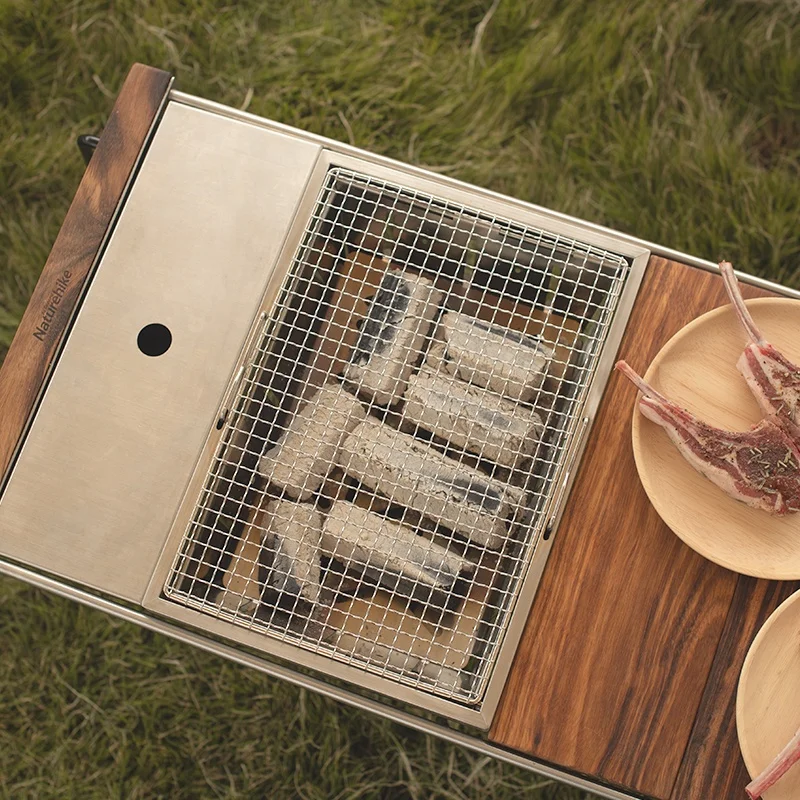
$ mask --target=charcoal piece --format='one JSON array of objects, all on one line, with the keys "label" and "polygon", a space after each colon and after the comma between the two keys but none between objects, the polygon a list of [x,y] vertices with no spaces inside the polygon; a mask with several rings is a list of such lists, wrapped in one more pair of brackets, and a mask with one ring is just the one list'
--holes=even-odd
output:
[{"label": "charcoal piece", "polygon": [[[385,588],[411,598],[432,602],[431,592],[450,592],[462,574],[472,572],[474,568],[471,562],[419,535],[406,526],[344,501],[336,501],[324,521],[321,543],[322,553],[341,563],[348,569],[365,574]],[[438,596],[439,604],[446,602],[446,598]]]},{"label": "charcoal piece", "polygon": [[451,311],[443,315],[440,326],[438,340],[444,344],[435,345],[429,363],[433,366],[441,362],[446,370],[462,379],[490,389],[513,400],[528,402],[533,400],[544,379],[549,364],[555,352],[540,339],[472,317]]},{"label": "charcoal piece", "polygon": [[333,383],[322,387],[293,419],[279,441],[261,458],[258,471],[271,483],[281,488],[291,497],[302,501],[307,500],[319,489],[335,461],[343,438],[367,415],[356,399],[337,384]]},{"label": "charcoal piece", "polygon": [[480,545],[496,548],[501,546],[506,536],[506,521],[522,501],[523,492],[441,454],[432,447],[388,426],[369,418],[357,426],[343,442],[338,462],[344,471],[389,498],[391,502],[412,509]]},{"label": "charcoal piece", "polygon": [[312,505],[297,503],[287,500],[278,500],[268,504],[266,510],[266,532],[263,536],[260,559],[260,579],[266,590],[273,590],[279,594],[298,597],[310,603],[317,603],[320,591],[320,543],[322,531],[322,516]]},{"label": "charcoal piece", "polygon": [[446,690],[455,693],[462,688],[462,676],[459,671],[449,667],[431,662],[421,662],[419,670],[421,676],[435,684],[437,688]]},{"label": "charcoal piece", "polygon": [[432,321],[442,301],[442,295],[428,279],[410,275],[394,268],[386,271],[364,319],[359,336],[344,373],[345,380],[357,386],[358,390],[370,395],[379,405],[392,405],[402,397],[409,376],[421,352]]},{"label": "charcoal piece", "polygon": [[338,635],[337,646],[342,650],[348,651],[375,666],[393,669],[408,674],[413,674],[419,670],[421,663],[418,657],[349,633],[343,632]]},{"label": "charcoal piece", "polygon": [[542,421],[539,415],[527,408],[516,404],[487,389],[467,383],[454,376],[425,369],[409,380],[404,413],[407,419],[453,445],[466,449],[482,458],[513,470],[524,459],[532,456],[543,429]]}]

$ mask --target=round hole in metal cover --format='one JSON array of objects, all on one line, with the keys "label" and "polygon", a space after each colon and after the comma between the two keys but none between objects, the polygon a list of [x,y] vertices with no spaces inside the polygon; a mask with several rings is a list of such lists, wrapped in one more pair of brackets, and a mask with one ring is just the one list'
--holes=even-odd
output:
[{"label": "round hole in metal cover", "polygon": [[171,332],[165,325],[158,323],[151,323],[142,328],[137,337],[137,345],[141,352],[148,356],[154,357],[162,355],[168,350],[172,342],[172,336]]}]

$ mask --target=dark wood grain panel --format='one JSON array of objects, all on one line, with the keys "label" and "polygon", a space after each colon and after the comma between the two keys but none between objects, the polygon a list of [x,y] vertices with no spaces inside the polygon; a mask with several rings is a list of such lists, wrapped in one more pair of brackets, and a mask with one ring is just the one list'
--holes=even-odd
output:
[{"label": "dark wood grain panel", "polygon": [[[490,733],[492,741],[580,773],[657,798],[670,798],[736,589],[737,575],[711,564],[688,548],[661,522],[642,489],[633,460],[630,428],[636,393],[617,372],[609,382],[576,481]],[[697,316],[727,301],[719,276],[653,256],[619,352],[642,373],[668,338]],[[745,287],[746,297],[767,295],[763,290]]]},{"label": "dark wood grain panel", "polygon": [[59,343],[80,295],[81,291],[127,183],[166,95],[171,79],[169,73],[136,63],[128,74],[112,110],[95,152],[85,172],[0,370],[0,477],[5,473]]},{"label": "dark wood grain panel", "polygon": [[771,582],[740,576],[690,739],[672,796],[673,800],[692,798],[741,798],[750,779],[741,756],[737,738],[735,712],[737,686],[742,666],[750,644],[770,614],[789,596],[800,588],[800,582]]}]

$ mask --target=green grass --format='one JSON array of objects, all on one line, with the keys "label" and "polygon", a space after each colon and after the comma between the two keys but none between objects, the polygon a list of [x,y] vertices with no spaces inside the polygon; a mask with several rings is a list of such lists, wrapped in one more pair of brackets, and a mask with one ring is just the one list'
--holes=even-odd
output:
[{"label": "green grass", "polygon": [[[181,89],[380,152],[712,259],[727,257],[742,269],[800,288],[800,56],[797,0],[789,2],[619,2],[501,0],[489,19],[490,0],[324,0],[300,2],[241,2],[224,7],[207,0],[119,0],[109,3],[0,0],[0,357],[11,338],[82,172],[74,136],[100,128],[130,62],[137,60],[174,71]],[[0,794],[10,797],[538,798],[577,799],[581,794],[317,697],[5,579],[0,584]]]}]

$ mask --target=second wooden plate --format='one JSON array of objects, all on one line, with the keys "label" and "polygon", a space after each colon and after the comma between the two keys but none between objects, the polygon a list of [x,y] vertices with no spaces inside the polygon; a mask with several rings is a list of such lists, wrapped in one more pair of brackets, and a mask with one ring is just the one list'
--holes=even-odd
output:
[{"label": "second wooden plate", "polygon": [[[777,608],[767,620],[750,647],[741,672],[737,696],[736,713],[737,731],[743,758],[751,777],[760,773],[786,745],[800,727],[800,592],[796,592]],[[767,800],[796,800],[800,795],[800,765],[796,765],[764,795]]]},{"label": "second wooden plate", "polygon": [[[731,498],[696,471],[683,458],[661,428],[642,416],[636,405],[633,420],[633,448],[637,468],[646,494],[665,523],[690,547],[713,562],[737,572],[761,578],[784,580],[800,578],[800,513],[777,518]],[[655,358],[644,376],[655,388],[708,423],[731,430],[745,430],[764,417],[735,365],[745,346],[745,337],[731,306],[724,306],[702,315],[672,337]],[[795,363],[800,363],[800,301],[778,298],[750,300],[747,305],[765,337]]]}]

